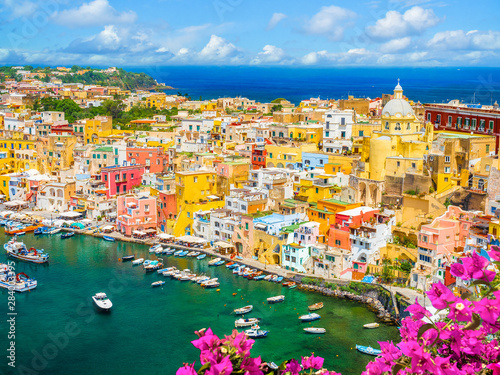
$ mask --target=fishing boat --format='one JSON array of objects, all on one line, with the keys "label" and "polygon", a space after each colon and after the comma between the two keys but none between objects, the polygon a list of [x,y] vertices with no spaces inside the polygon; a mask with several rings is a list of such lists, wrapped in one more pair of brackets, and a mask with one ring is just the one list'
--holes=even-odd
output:
[{"label": "fishing boat", "polygon": [[68,232],[61,234],[61,239],[64,239],[69,238],[74,236],[76,234],[73,232]]},{"label": "fishing boat", "polygon": [[252,326],[258,323],[259,321],[259,319],[255,318],[249,318],[247,319],[241,318],[235,321],[235,327],[245,327]]},{"label": "fishing boat", "polygon": [[34,235],[40,235],[44,234],[44,228],[47,228],[45,227],[41,227],[36,229],[35,228]]},{"label": "fishing boat", "polygon": [[152,272],[161,268],[162,266],[163,268],[163,263],[161,263],[157,260],[153,260],[155,261],[152,261],[148,264],[143,267],[146,272]]},{"label": "fishing boat", "polygon": [[186,274],[182,276],[181,276],[179,280],[182,281],[189,281],[196,277],[196,274]]},{"label": "fishing boat", "polygon": [[234,313],[237,315],[242,315],[247,313],[253,310],[253,305],[250,305],[240,308],[234,310]]},{"label": "fishing boat", "polygon": [[165,281],[157,281],[155,282],[154,282],[150,285],[153,287],[157,287],[161,286],[165,284]]},{"label": "fishing boat", "polygon": [[6,250],[8,255],[18,259],[35,263],[46,263],[49,259],[49,254],[45,253],[43,249],[39,250],[34,248],[27,249],[24,243],[16,241],[15,236],[13,239],[4,245],[4,249]]},{"label": "fishing boat", "polygon": [[269,332],[270,331],[265,330],[249,329],[247,330],[245,330],[245,334],[250,338],[262,338],[266,337]]},{"label": "fishing boat", "polygon": [[114,238],[110,236],[105,236],[107,235],[103,236],[103,239],[110,242],[115,242],[115,238]]},{"label": "fishing boat", "polygon": [[377,328],[379,327],[379,323],[373,322],[375,323],[370,323],[363,325],[364,328],[371,329]]},{"label": "fishing boat", "polygon": [[162,274],[165,272],[166,272],[176,269],[175,267],[169,267],[167,268],[158,269],[157,272],[157,273]]},{"label": "fishing boat", "polygon": [[253,280],[257,280],[256,281],[265,279],[266,275],[262,274],[260,275],[255,276],[254,275]]},{"label": "fishing boat", "polygon": [[367,346],[356,345],[356,349],[361,352],[368,355],[377,356],[381,354],[381,350],[372,348],[373,347]]},{"label": "fishing boat", "polygon": [[213,264],[213,266],[219,266],[224,264],[225,262],[225,260],[221,260]]},{"label": "fishing boat", "polygon": [[241,266],[235,267],[232,272],[234,273],[232,274],[239,274],[239,273],[244,267],[242,264]]},{"label": "fishing boat", "polygon": [[202,254],[198,256],[197,255],[197,260],[201,260],[205,258],[206,256],[206,254]]},{"label": "fishing boat", "polygon": [[133,260],[135,257],[135,255],[131,255],[127,256],[123,256],[121,259],[122,262],[129,261]]},{"label": "fishing boat", "polygon": [[285,277],[281,276],[279,276],[277,277],[275,282],[278,283],[280,283],[283,279]]},{"label": "fishing boat", "polygon": [[278,295],[280,296],[276,296],[267,298],[267,302],[271,304],[276,303],[283,302],[285,300],[285,296],[283,295]]},{"label": "fishing boat", "polygon": [[222,259],[220,258],[215,258],[211,260],[208,263],[209,266],[214,266],[215,264],[216,263],[220,261]]},{"label": "fishing boat", "polygon": [[157,249],[156,248],[155,253],[157,255],[159,255],[163,253],[163,248],[161,247]]},{"label": "fishing boat", "polygon": [[221,285],[220,284],[218,281],[210,281],[210,280],[201,285],[206,289],[215,288],[216,288]]},{"label": "fishing boat", "polygon": [[308,306],[309,311],[314,311],[322,309],[324,306],[323,302],[319,302],[317,303],[316,303],[312,305]]},{"label": "fishing boat", "polygon": [[162,246],[162,254],[168,254],[168,253],[170,249],[168,248],[163,248]]},{"label": "fishing boat", "polygon": [[142,258],[140,258],[131,262],[133,263],[131,264],[135,265],[139,265],[143,263],[144,261],[144,259]]},{"label": "fishing boat", "polygon": [[37,281],[29,277],[24,273],[15,274],[10,267],[6,264],[0,264],[0,287],[18,292],[23,292],[31,290],[37,287]]},{"label": "fishing boat", "polygon": [[284,282],[283,281],[282,286],[286,286],[284,287],[292,285],[293,282],[291,281],[286,281],[288,282]]},{"label": "fishing boat", "polygon": [[19,234],[23,232],[25,233],[28,232],[32,232],[39,228],[43,227],[41,226],[43,225],[30,225],[10,227],[6,227],[5,232],[5,234],[12,235]]},{"label": "fishing boat", "polygon": [[153,261],[151,260],[147,259],[149,260],[144,260],[143,265],[144,266],[150,265],[149,264]]},{"label": "fishing boat", "polygon": [[166,255],[173,255],[175,251],[175,249],[173,249],[167,248],[165,252]]},{"label": "fishing boat", "polygon": [[97,293],[96,295],[92,296],[92,299],[96,306],[100,311],[108,311],[112,308],[112,303],[109,299],[105,293]]},{"label": "fishing boat", "polygon": [[194,257],[200,254],[199,253],[199,252],[192,251],[188,253],[187,256],[188,257]]},{"label": "fishing boat", "polygon": [[156,250],[161,249],[162,249],[162,246],[159,244],[152,246],[149,248],[149,252],[152,253],[156,252]]},{"label": "fishing boat", "polygon": [[234,262],[230,262],[226,264],[226,268],[231,269],[232,269],[238,266],[238,264]]},{"label": "fishing boat", "polygon": [[303,315],[299,317],[299,321],[300,320],[303,322],[308,322],[318,320],[322,317],[318,314],[314,313],[310,313],[310,314]]},{"label": "fishing boat", "polygon": [[309,328],[304,328],[304,330],[306,333],[317,334],[322,334],[326,333],[326,329],[324,328],[308,327]]}]

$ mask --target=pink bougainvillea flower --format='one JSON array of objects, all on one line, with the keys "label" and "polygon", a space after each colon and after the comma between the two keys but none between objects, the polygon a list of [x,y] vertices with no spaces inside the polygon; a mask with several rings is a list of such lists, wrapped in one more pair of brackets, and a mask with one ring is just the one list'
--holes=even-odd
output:
[{"label": "pink bougainvillea flower", "polygon": [[470,257],[465,257],[461,259],[467,273],[474,279],[481,279],[483,276],[483,272],[489,263],[485,257],[479,255],[474,251]]},{"label": "pink bougainvillea flower", "polygon": [[294,359],[291,359],[287,364],[285,369],[285,373],[289,373],[292,375],[298,375],[299,373],[302,369],[298,361]]},{"label": "pink bougainvillea flower", "polygon": [[247,356],[255,341],[252,339],[248,339],[244,332],[239,333],[234,329],[232,335],[226,337],[222,340],[224,343],[234,347],[237,349],[238,354],[243,354],[243,356]]},{"label": "pink bougainvillea flower", "polygon": [[310,368],[318,370],[322,368],[324,362],[324,358],[314,356],[313,352],[310,357],[302,357],[302,359],[301,363],[304,369],[310,369]]},{"label": "pink bougainvillea flower", "polygon": [[378,342],[380,346],[382,353],[383,358],[384,358],[389,361],[394,361],[400,358],[402,354],[400,350],[394,345],[392,341],[390,342]]},{"label": "pink bougainvillea flower", "polygon": [[407,311],[411,313],[413,318],[417,320],[421,320],[424,316],[430,317],[431,313],[425,308],[419,304],[418,299],[419,298],[415,298],[415,303],[409,306],[406,310]]},{"label": "pink bougainvillea flower", "polygon": [[498,363],[493,363],[487,366],[488,369],[493,370],[493,374],[491,375],[500,375],[500,362]]},{"label": "pink bougainvillea flower", "polygon": [[205,375],[229,375],[231,374],[233,370],[232,363],[230,360],[230,356],[229,355],[222,358],[223,359],[218,359],[215,361],[210,361],[210,367],[205,373]]},{"label": "pink bougainvillea flower", "polygon": [[496,261],[500,261],[500,247],[496,246],[497,245],[492,245],[488,254],[492,260]]},{"label": "pink bougainvillea flower", "polygon": [[450,269],[450,273],[454,276],[459,278],[463,280],[469,280],[471,277],[468,273],[465,267],[462,263],[455,263],[451,265]]},{"label": "pink bougainvillea flower", "polygon": [[213,333],[211,329],[209,328],[208,330],[204,331],[199,331],[199,333],[203,333],[204,334],[200,336],[200,338],[191,342],[194,346],[202,351],[208,350],[212,350],[216,348],[220,345],[220,341],[218,337],[214,334]]},{"label": "pink bougainvillea flower", "polygon": [[176,375],[196,375],[197,373],[194,369],[194,363],[190,364],[185,363],[183,367],[179,368],[176,373]]},{"label": "pink bougainvillea flower", "polygon": [[247,357],[246,356],[242,362],[241,367],[245,372],[245,375],[264,375],[263,370],[262,372],[260,368],[262,361],[260,356],[256,358]]},{"label": "pink bougainvillea flower", "polygon": [[433,306],[437,309],[444,309],[451,303],[455,302],[456,298],[450,289],[447,288],[444,284],[440,283],[433,283],[431,289],[427,294]]},{"label": "pink bougainvillea flower", "polygon": [[488,299],[484,298],[484,299],[474,302],[474,309],[477,314],[486,322],[490,324],[495,325],[500,315],[500,300],[496,299]]},{"label": "pink bougainvillea flower", "polygon": [[472,311],[470,308],[471,302],[458,298],[457,301],[450,305],[450,310],[448,316],[448,318],[456,321],[469,322],[472,320]]}]

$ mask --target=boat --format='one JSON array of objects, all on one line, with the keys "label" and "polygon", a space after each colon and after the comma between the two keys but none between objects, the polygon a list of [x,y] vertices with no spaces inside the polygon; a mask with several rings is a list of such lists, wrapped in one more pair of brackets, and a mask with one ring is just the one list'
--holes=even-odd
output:
[{"label": "boat", "polygon": [[22,226],[6,227],[5,232],[5,234],[11,235],[20,234],[23,232],[25,233],[28,232],[33,232],[37,229],[42,227],[42,225],[28,225]]},{"label": "boat", "polygon": [[209,266],[214,266],[215,264],[216,263],[222,260],[220,259],[222,258],[215,258],[211,260],[208,263]]},{"label": "boat", "polygon": [[253,305],[250,305],[240,308],[234,310],[234,313],[237,315],[242,315],[247,313],[253,310]]},{"label": "boat", "polygon": [[189,281],[196,277],[196,274],[186,274],[182,276],[178,279],[181,281]]},{"label": "boat", "polygon": [[121,259],[122,262],[129,261],[133,260],[135,257],[135,255],[131,255],[127,256],[123,256]]},{"label": "boat", "polygon": [[186,251],[181,252],[179,255],[178,253],[178,257],[183,257],[188,256],[186,255],[190,252]]},{"label": "boat", "polygon": [[213,266],[219,266],[224,264],[225,262],[225,260],[221,260],[213,264]]},{"label": "boat", "polygon": [[270,274],[266,276],[263,278],[263,279],[267,281],[270,281],[274,275]]},{"label": "boat", "polygon": [[200,254],[201,253],[194,251],[192,251],[188,253],[187,256],[188,257],[194,257]]},{"label": "boat", "polygon": [[201,276],[196,282],[201,285],[202,284],[210,280],[210,277],[206,276]]},{"label": "boat", "polygon": [[155,250],[162,249],[162,246],[159,244],[152,246],[149,248],[149,252],[152,253],[157,251]]},{"label": "boat", "polygon": [[41,227],[36,229],[35,228],[34,235],[39,235],[44,234],[44,228],[47,228],[45,227]]},{"label": "boat", "polygon": [[322,309],[324,306],[323,302],[319,302],[317,303],[316,303],[312,305],[308,306],[309,311],[314,311]]},{"label": "boat", "polygon": [[295,289],[297,286],[295,282],[294,284],[290,285],[289,284],[289,289]]},{"label": "boat", "polygon": [[266,275],[262,274],[260,275],[258,275],[252,278],[253,280],[257,280],[256,281],[265,279]]},{"label": "boat", "polygon": [[275,282],[278,283],[280,283],[283,279],[285,277],[281,276],[279,276],[277,277]]},{"label": "boat", "polygon": [[157,272],[158,273],[164,274],[162,273],[170,271],[176,268],[174,267],[169,267],[167,268],[158,269]]},{"label": "boat", "polygon": [[273,303],[277,303],[282,302],[285,300],[285,296],[283,295],[278,295],[280,296],[276,296],[267,298],[267,302],[271,304]]},{"label": "boat", "polygon": [[105,293],[97,293],[96,295],[92,296],[93,301],[99,310],[104,311],[108,311],[112,308],[112,303],[109,299]]},{"label": "boat", "polygon": [[303,322],[308,322],[318,320],[322,317],[318,314],[314,313],[310,313],[310,314],[303,315],[298,318]]},{"label": "boat", "polygon": [[131,264],[135,265],[139,265],[143,263],[144,261],[144,259],[142,258],[140,258],[131,262],[133,263]]},{"label": "boat", "polygon": [[74,236],[76,234],[73,232],[68,232],[61,234],[61,239],[64,239],[69,238]]},{"label": "boat", "polygon": [[356,349],[361,352],[368,355],[377,356],[381,354],[381,350],[372,348],[373,347],[367,346],[356,345]]},{"label": "boat", "polygon": [[365,328],[372,329],[377,328],[379,327],[379,323],[373,322],[375,323],[369,323],[362,326]]},{"label": "boat", "polygon": [[203,286],[203,287],[208,289],[209,288],[216,288],[221,285],[220,284],[218,281],[210,281],[210,280],[201,285]]},{"label": "boat", "polygon": [[235,327],[244,327],[253,326],[259,322],[259,319],[255,318],[249,318],[247,319],[241,318],[235,321]]},{"label": "boat", "polygon": [[17,232],[17,236],[22,236],[26,234],[26,232],[24,231],[20,231],[22,232]]},{"label": "boat", "polygon": [[154,282],[150,285],[153,287],[157,287],[161,286],[165,284],[165,281],[157,281],[155,282]]},{"label": "boat", "polygon": [[279,367],[276,363],[272,362],[270,362],[269,364],[268,362],[268,367],[273,370],[278,370],[279,368]]},{"label": "boat", "polygon": [[202,254],[198,256],[197,255],[197,260],[201,260],[205,258],[206,256],[206,254]]},{"label": "boat", "polygon": [[249,329],[247,330],[245,330],[245,334],[250,338],[261,338],[266,337],[269,332],[270,331],[265,330]]},{"label": "boat", "polygon": [[15,274],[10,267],[6,264],[0,264],[0,287],[18,292],[23,292],[31,290],[37,287],[37,281],[29,277],[24,273]]},{"label": "boat", "polygon": [[172,254],[175,256],[177,256],[183,252],[183,250],[179,250],[177,251],[176,251]]},{"label": "boat", "polygon": [[163,268],[163,263],[161,263],[157,260],[153,260],[155,261],[152,261],[148,264],[144,266],[145,273],[146,272],[151,272],[160,269],[162,266]]},{"label": "boat", "polygon": [[292,285],[293,282],[291,281],[286,281],[288,282],[284,282],[283,281],[282,286],[288,286]]},{"label": "boat", "polygon": [[322,334],[326,333],[326,329],[324,328],[308,327],[309,328],[304,328],[304,331],[307,333],[318,334]]},{"label": "boat", "polygon": [[168,254],[168,253],[170,249],[168,248],[163,248],[162,246],[162,254]]},{"label": "boat", "polygon": [[163,248],[159,247],[161,248],[155,250],[155,254],[158,255],[162,254],[163,252]]},{"label": "boat", "polygon": [[204,288],[205,284],[215,282],[219,281],[218,280],[218,278],[211,278],[207,276],[206,276],[204,280],[197,282],[202,286],[203,286]]},{"label": "boat", "polygon": [[115,242],[115,238],[114,238],[110,236],[105,236],[107,235],[103,236],[103,239],[110,242]]},{"label": "boat", "polygon": [[144,260],[143,265],[144,266],[150,265],[149,264],[153,261],[151,260],[147,259],[149,260]]},{"label": "boat", "polygon": [[18,259],[35,263],[43,263],[48,262],[49,256],[43,249],[39,250],[34,248],[27,249],[24,243],[16,241],[15,236],[13,239],[4,245],[4,249],[6,250],[8,255]]}]

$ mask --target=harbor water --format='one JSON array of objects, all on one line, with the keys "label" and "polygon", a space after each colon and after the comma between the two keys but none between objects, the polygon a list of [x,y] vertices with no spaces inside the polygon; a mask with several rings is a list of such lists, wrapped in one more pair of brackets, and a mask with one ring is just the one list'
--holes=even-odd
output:
[{"label": "harbor water", "polygon": [[[290,290],[280,285],[264,281],[251,281],[234,275],[225,266],[208,267],[209,258],[200,261],[190,258],[177,258],[161,255],[166,267],[175,266],[179,269],[189,268],[195,273],[220,278],[220,291],[213,289],[205,290],[197,284],[163,277],[155,272],[146,274],[141,266],[133,266],[131,262],[120,262],[118,258],[135,253],[136,258],[156,259],[156,255],[148,253],[148,247],[136,244],[104,241],[100,239],[81,235],[62,240],[60,234],[51,236],[28,234],[20,238],[29,247],[42,248],[50,254],[50,263],[40,265],[15,261],[16,273],[23,272],[38,280],[38,287],[30,292],[16,294],[15,309],[15,368],[9,367],[5,355],[0,364],[0,374],[121,374],[174,374],[182,363],[196,361],[199,368],[199,351],[191,345],[195,330],[210,327],[221,337],[232,332],[236,318],[233,309],[252,304],[255,309],[245,317],[261,318],[260,328],[271,331],[267,338],[256,340],[251,354],[261,355],[264,360],[280,363],[284,360],[308,355],[312,352],[325,358],[325,367],[345,374],[360,374],[372,357],[356,352],[355,344],[378,346],[377,341],[398,340],[397,328],[383,325],[376,329],[364,329],[363,324],[376,321],[375,314],[359,303],[326,297],[296,289]],[[3,354],[9,349],[7,291],[2,288],[0,310],[2,322],[0,332]],[[111,313],[98,313],[92,304],[91,296],[98,292],[105,292],[114,304]],[[301,323],[297,316],[308,313],[307,306],[320,301],[324,302],[320,320],[312,323]],[[306,334],[302,329],[309,326],[326,328],[327,332],[323,335]],[[285,294],[285,303],[268,305],[265,298]],[[158,280],[167,281],[163,287],[152,288],[151,283]],[[0,228],[0,240],[3,244],[9,239]],[[8,258],[2,249],[0,262],[5,263]]]}]

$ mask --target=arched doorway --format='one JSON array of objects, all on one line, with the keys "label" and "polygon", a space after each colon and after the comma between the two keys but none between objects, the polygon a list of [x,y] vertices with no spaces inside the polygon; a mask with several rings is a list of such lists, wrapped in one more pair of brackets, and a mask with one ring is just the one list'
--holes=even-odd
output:
[{"label": "arched doorway", "polygon": [[283,168],[284,167],[282,163],[278,163],[277,166],[279,168]]},{"label": "arched doorway", "polygon": [[278,264],[279,266],[280,262],[280,255],[278,254],[273,254],[273,262],[274,264]]},{"label": "arched doorway", "polygon": [[268,168],[273,168],[274,167],[274,163],[270,162],[268,162],[267,165]]},{"label": "arched doorway", "polygon": [[484,181],[483,179],[479,179],[478,182],[478,189],[482,191],[484,190]]},{"label": "arched doorway", "polygon": [[242,254],[243,250],[243,244],[241,242],[237,242],[235,243],[236,249],[238,254]]}]

